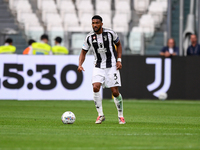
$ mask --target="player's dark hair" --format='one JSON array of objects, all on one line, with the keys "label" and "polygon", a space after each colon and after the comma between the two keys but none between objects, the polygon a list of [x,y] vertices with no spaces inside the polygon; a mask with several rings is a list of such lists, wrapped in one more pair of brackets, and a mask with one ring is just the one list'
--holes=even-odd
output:
[{"label": "player's dark hair", "polygon": [[5,43],[9,43],[9,44],[13,43],[13,40],[11,38],[7,38],[5,41]]},{"label": "player's dark hair", "polygon": [[102,17],[98,15],[94,15],[92,18],[92,21],[94,19],[98,19],[102,22],[103,21]]},{"label": "player's dark hair", "polygon": [[56,37],[55,40],[56,42],[61,43],[62,42],[62,38],[60,37]]},{"label": "player's dark hair", "polygon": [[31,38],[28,42],[29,47],[31,45],[33,45],[31,44],[36,42],[36,41],[32,39]]},{"label": "player's dark hair", "polygon": [[43,39],[49,40],[48,35],[47,34],[43,34],[41,37],[41,40],[45,40]]}]

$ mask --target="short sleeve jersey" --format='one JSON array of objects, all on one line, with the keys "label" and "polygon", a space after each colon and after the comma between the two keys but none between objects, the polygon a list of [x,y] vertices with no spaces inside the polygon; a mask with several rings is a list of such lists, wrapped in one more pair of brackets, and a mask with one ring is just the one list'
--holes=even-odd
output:
[{"label": "short sleeve jersey", "polygon": [[110,29],[104,28],[103,29],[103,33],[101,34],[97,34],[93,31],[88,34],[85,39],[84,43],[82,47],[83,50],[87,51],[91,48],[93,51],[95,59],[95,67],[102,68],[109,68],[113,66],[116,66],[116,63],[117,53],[115,49],[115,44],[119,42],[119,38],[117,34],[117,33]]}]

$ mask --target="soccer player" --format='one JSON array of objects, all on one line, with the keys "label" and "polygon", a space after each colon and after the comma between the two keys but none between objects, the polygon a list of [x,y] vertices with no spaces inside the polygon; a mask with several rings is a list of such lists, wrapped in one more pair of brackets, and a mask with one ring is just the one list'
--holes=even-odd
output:
[{"label": "soccer player", "polygon": [[[95,60],[95,64],[93,70],[93,74],[92,81],[94,96],[94,100],[98,115],[97,119],[95,123],[97,124],[101,124],[105,119],[105,117],[103,111],[102,103],[102,99],[101,95],[99,91],[101,86],[108,88],[110,88],[114,97],[114,101],[116,105],[118,112],[119,125],[120,124],[124,124],[126,123],[123,116],[123,100],[121,95],[119,92],[118,87],[121,86],[120,74],[119,71],[122,67],[121,60],[122,51],[122,47],[118,36],[113,30],[101,27],[103,26],[102,19],[100,16],[96,15],[92,17],[92,23],[93,31],[92,31],[87,35],[80,54],[79,58],[79,62],[78,71],[80,72],[85,70],[82,66],[82,65],[85,59],[86,54],[90,48],[93,49]],[[115,44],[117,47],[117,52],[115,49]]]}]

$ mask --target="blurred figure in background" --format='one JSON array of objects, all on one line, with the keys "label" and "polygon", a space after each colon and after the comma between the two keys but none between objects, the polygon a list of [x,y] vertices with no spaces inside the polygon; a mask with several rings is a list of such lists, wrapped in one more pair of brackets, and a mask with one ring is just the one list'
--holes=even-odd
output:
[{"label": "blurred figure in background", "polygon": [[36,41],[32,39],[31,38],[28,42],[29,47],[28,47],[23,51],[23,55],[28,55],[30,50],[32,50],[32,43],[35,43]]},{"label": "blurred figure in background", "polygon": [[200,46],[197,42],[197,36],[194,34],[193,33],[190,37],[191,44],[188,48],[187,51],[187,55],[200,55]]},{"label": "blurred figure in background", "polygon": [[60,37],[56,37],[55,40],[55,46],[52,47],[52,51],[54,55],[67,55],[69,53],[68,49],[67,49],[63,46],[61,46],[62,38]]},{"label": "blurred figure in background", "polygon": [[48,42],[49,40],[48,35],[44,34],[41,36],[41,42],[38,42],[32,43],[32,48],[29,52],[29,55],[50,55],[52,54],[51,50],[51,46],[47,44],[49,43]]},{"label": "blurred figure in background", "polygon": [[5,41],[5,44],[2,46],[0,46],[0,54],[14,54],[16,50],[16,47],[11,44],[13,44],[13,40],[11,38],[7,38]]},{"label": "blurred figure in background", "polygon": [[169,38],[171,39],[168,39],[167,46],[163,47],[160,52],[160,55],[163,56],[167,57],[179,55],[179,48],[175,46],[175,40],[173,38]]}]

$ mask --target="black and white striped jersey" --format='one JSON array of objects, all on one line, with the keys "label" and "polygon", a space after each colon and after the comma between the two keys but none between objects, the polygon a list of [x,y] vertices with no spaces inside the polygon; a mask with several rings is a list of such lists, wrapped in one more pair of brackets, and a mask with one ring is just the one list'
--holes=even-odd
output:
[{"label": "black and white striped jersey", "polygon": [[115,45],[119,40],[118,34],[113,31],[113,30],[105,28],[103,28],[103,33],[101,34],[97,34],[93,31],[91,32],[87,35],[82,48],[83,50],[87,51],[91,48],[93,49],[95,60],[95,67],[102,68],[109,68],[116,65],[117,53],[115,49]]}]

